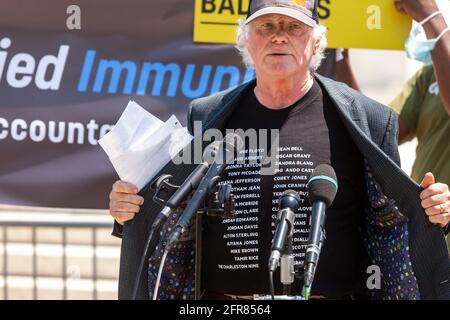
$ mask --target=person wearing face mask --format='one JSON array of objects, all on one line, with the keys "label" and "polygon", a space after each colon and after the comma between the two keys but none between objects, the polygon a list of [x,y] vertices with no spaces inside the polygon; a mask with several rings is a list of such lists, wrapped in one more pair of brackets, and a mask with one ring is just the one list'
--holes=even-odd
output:
[{"label": "person wearing face mask", "polygon": [[[395,0],[394,4],[399,12],[410,16],[419,23],[414,26],[405,44],[407,56],[411,59],[424,63],[423,67],[408,81],[399,95],[389,105],[398,113],[399,137],[399,145],[417,137],[418,139],[416,157],[411,176],[423,186],[436,180],[445,183],[450,183],[450,145],[447,140],[450,134],[450,0],[442,0],[437,2],[433,0]],[[360,91],[359,87],[348,61],[337,69],[337,80],[345,83],[354,89]],[[431,222],[436,219],[432,212],[428,212]]]},{"label": "person wearing face mask", "polygon": [[[394,111],[337,82],[316,74],[326,46],[326,28],[319,23],[316,0],[251,0],[246,21],[240,21],[236,46],[246,66],[255,66],[256,79],[237,88],[192,101],[188,114],[188,127],[191,133],[195,121],[200,121],[207,128],[221,131],[278,130],[277,136],[255,146],[246,142],[239,155],[239,165],[228,165],[221,179],[231,184],[236,201],[235,218],[225,219],[215,216],[205,216],[200,244],[195,236],[187,236],[167,253],[164,237],[150,255],[141,257],[150,226],[161,208],[151,203],[154,194],[151,190],[138,197],[137,188],[124,181],[116,181],[110,194],[110,214],[116,221],[113,234],[122,238],[121,262],[119,282],[119,299],[128,299],[252,299],[256,295],[286,295],[279,273],[274,274],[274,289],[268,282],[268,264],[279,198],[285,188],[291,188],[304,198],[306,175],[318,164],[330,164],[334,168],[339,184],[339,190],[327,213],[326,236],[310,297],[317,299],[450,299],[450,263],[442,229],[449,226],[450,193],[447,185],[431,183],[429,176],[421,188],[401,171],[397,143],[397,117]],[[312,209],[306,201],[299,210],[293,233],[295,262],[300,266],[304,263],[305,239],[308,234]],[[158,175],[170,174],[183,180],[193,169],[195,165],[169,163]],[[379,290],[368,289],[368,266],[378,266],[381,277]],[[268,168],[261,163],[249,163],[248,159],[262,159],[270,153],[277,167]],[[174,210],[160,233],[167,234],[177,220],[179,212]],[[195,260],[197,245],[203,245],[201,263]],[[298,282],[289,294],[302,295]],[[196,278],[195,267],[201,268],[201,279]],[[161,260],[167,258],[166,264],[159,269]]]},{"label": "person wearing face mask", "polygon": [[[415,161],[412,172],[412,178],[418,181],[429,171],[433,172],[437,180],[450,184],[450,145],[448,141],[450,133],[450,0],[444,0],[437,5],[435,0],[401,0],[394,3],[400,12],[410,15],[418,23],[412,30],[405,46],[408,57],[421,62],[425,64],[407,83],[401,92],[390,105],[399,115],[399,144],[406,142],[417,136],[418,142]],[[428,179],[433,180],[431,173]]]}]

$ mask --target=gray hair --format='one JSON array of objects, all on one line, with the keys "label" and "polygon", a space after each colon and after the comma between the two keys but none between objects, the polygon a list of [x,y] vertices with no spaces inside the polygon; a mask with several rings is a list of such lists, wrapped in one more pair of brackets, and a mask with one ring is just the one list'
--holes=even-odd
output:
[{"label": "gray hair", "polygon": [[[322,61],[325,57],[325,50],[327,46],[327,36],[326,38],[327,31],[326,27],[318,24],[313,30],[313,36],[315,39],[319,39],[319,47],[315,55],[313,56],[309,67],[312,72],[316,71],[321,65]],[[247,42],[248,38],[248,32],[249,30],[248,25],[245,24],[245,20],[239,20],[239,27],[237,30],[237,39],[235,48],[239,51],[239,53],[242,57],[243,63],[248,67],[254,67],[254,63],[246,47]]]}]

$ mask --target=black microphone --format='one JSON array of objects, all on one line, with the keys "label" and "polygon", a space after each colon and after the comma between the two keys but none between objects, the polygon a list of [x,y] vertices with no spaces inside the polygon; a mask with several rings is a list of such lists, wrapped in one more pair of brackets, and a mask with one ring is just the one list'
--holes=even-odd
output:
[{"label": "black microphone", "polygon": [[243,147],[244,143],[241,137],[234,133],[230,133],[226,135],[214,161],[209,168],[205,175],[201,180],[196,191],[193,194],[189,203],[181,215],[171,234],[169,236],[166,247],[166,251],[169,251],[172,246],[176,243],[181,235],[188,226],[192,218],[204,203],[210,188],[210,184],[221,176],[227,165],[232,163],[239,152]]},{"label": "black microphone", "polygon": [[139,284],[141,280],[141,276],[145,263],[145,259],[147,256],[150,249],[150,246],[153,240],[155,233],[168,218],[173,209],[177,208],[189,195],[197,186],[206,173],[208,168],[216,157],[222,143],[221,141],[215,141],[206,147],[203,154],[203,160],[204,162],[197,166],[195,170],[188,176],[182,184],[166,203],[166,205],[160,213],[158,214],[153,223],[145,245],[144,253],[143,252],[134,284],[132,294],[132,299],[135,300]]},{"label": "black microphone", "polygon": [[326,209],[330,207],[336,195],[338,187],[337,178],[334,170],[330,165],[322,164],[315,168],[307,184],[309,201],[312,205],[312,210],[310,228],[304,263],[304,289],[306,289],[308,295],[314,278],[315,272],[325,235],[324,226]]},{"label": "black microphone", "polygon": [[166,203],[165,207],[162,209],[155,219],[152,225],[152,229],[157,229],[164,223],[171,213],[173,209],[179,207],[182,201],[186,200],[190,193],[197,188],[201,180],[205,175],[209,167],[213,162],[222,143],[221,141],[214,141],[205,148],[203,155],[203,163],[199,164],[193,172],[187,177],[183,183],[170,198]]},{"label": "black microphone", "polygon": [[270,272],[274,272],[279,265],[280,259],[281,254],[284,250],[286,239],[289,234],[292,235],[294,226],[295,213],[298,209],[300,205],[300,198],[297,192],[291,190],[287,190],[280,196],[279,201],[279,206],[276,223],[276,230],[273,241],[271,249],[271,253],[268,264]]}]

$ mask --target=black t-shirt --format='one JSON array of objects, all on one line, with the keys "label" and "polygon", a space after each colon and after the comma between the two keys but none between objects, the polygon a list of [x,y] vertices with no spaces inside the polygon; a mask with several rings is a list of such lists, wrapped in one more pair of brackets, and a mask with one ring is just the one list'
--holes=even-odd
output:
[{"label": "black t-shirt", "polygon": [[[363,173],[363,158],[347,132],[328,96],[323,94],[320,86],[316,81],[304,97],[292,106],[279,110],[268,109],[258,102],[253,89],[244,97],[227,124],[226,129],[254,129],[258,133],[263,133],[265,129],[279,129],[279,146],[272,146],[278,150],[275,174],[261,174],[261,160],[265,154],[273,152],[263,138],[259,139],[258,146],[251,146],[248,141],[238,157],[238,164],[228,165],[220,183],[230,183],[236,200],[236,216],[232,220],[218,217],[206,217],[203,242],[203,288],[209,291],[241,295],[269,294],[268,261],[278,207],[278,199],[285,190],[291,189],[300,193],[302,204],[296,214],[293,243],[295,263],[302,267],[308,237],[311,208],[307,196],[306,184],[314,168],[320,164],[330,164],[337,174],[339,187],[335,200],[326,213],[326,238],[321,254],[312,289],[313,294],[322,294],[332,298],[358,291],[363,283],[367,259],[359,231],[362,221],[366,196]],[[276,294],[282,293],[278,270],[274,277]],[[292,294],[300,294],[294,284]]]}]

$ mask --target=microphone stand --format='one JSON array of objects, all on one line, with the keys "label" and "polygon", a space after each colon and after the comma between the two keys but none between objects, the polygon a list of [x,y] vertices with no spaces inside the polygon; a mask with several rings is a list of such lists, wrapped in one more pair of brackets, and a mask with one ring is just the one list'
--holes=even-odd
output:
[{"label": "microphone stand", "polygon": [[203,219],[205,214],[218,217],[227,218],[234,217],[235,204],[233,195],[231,191],[231,185],[227,184],[219,186],[217,184],[221,178],[217,176],[210,181],[207,192],[208,195],[202,205],[196,213],[195,220],[196,218],[196,227],[195,234],[196,232],[195,257],[195,277],[194,300],[201,300],[202,294],[202,261],[203,253],[202,255],[203,247]]},{"label": "microphone stand", "polygon": [[295,272],[294,269],[293,243],[292,231],[286,239],[285,247],[284,252],[280,260],[280,280],[283,285],[283,294],[289,296],[291,293],[291,286],[294,281]]},{"label": "microphone stand", "polygon": [[280,259],[280,281],[283,285],[283,295],[274,295],[273,297],[270,295],[255,295],[254,298],[256,300],[305,300],[303,296],[292,296],[291,294],[292,284],[294,283],[296,274],[294,266],[293,243],[293,235],[294,227],[286,238],[284,246],[283,254]]},{"label": "microphone stand", "polygon": [[203,245],[203,229],[204,225],[203,223],[205,215],[226,218],[230,218],[235,216],[235,207],[234,196],[231,190],[231,185],[227,184],[219,186],[218,185],[220,178],[218,177],[211,181],[208,190],[209,195],[205,201],[203,208],[196,212],[196,242],[195,265],[195,289],[194,294],[195,300],[201,300],[202,296],[202,277]]},{"label": "microphone stand", "polygon": [[203,216],[204,212],[198,212],[196,216],[196,234],[195,269],[195,277],[194,300],[201,300],[202,295],[202,291],[201,287],[202,281],[201,279],[202,275],[202,260],[203,238]]}]

